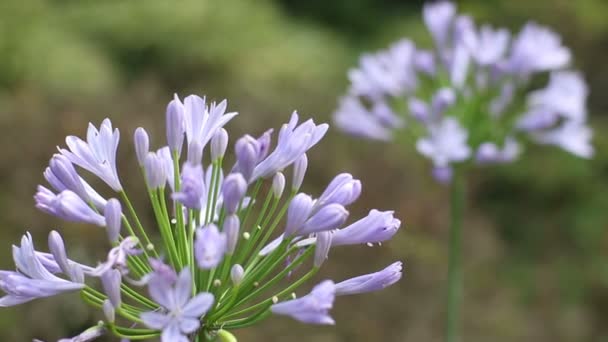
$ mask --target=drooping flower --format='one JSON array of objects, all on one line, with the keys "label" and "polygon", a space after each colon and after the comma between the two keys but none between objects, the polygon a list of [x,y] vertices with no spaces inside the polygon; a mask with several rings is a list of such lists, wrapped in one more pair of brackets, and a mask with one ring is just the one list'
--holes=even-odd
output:
[{"label": "drooping flower", "polygon": [[378,272],[353,278],[335,284],[335,292],[336,296],[357,294],[381,290],[397,282],[402,276],[402,262],[395,262],[384,269]]},{"label": "drooping flower", "polygon": [[204,196],[206,195],[206,186],[202,166],[200,165],[194,165],[188,162],[184,166],[181,175],[181,187],[180,191],[173,194],[173,199],[182,203],[186,207],[192,209],[201,209]]},{"label": "drooping flower", "polygon": [[315,286],[309,294],[300,298],[279,303],[272,305],[271,309],[273,313],[281,315],[286,315],[304,323],[315,324],[333,325],[335,322],[328,312],[333,306],[335,295],[335,286],[332,281],[326,280]]},{"label": "drooping flower", "polygon": [[393,217],[393,211],[380,211],[372,209],[367,216],[359,220],[344,228],[336,230],[333,234],[332,239],[332,246],[359,244],[370,244],[383,242],[388,240],[394,236],[400,227],[401,221]]},{"label": "drooping flower", "polygon": [[[0,288],[7,294],[0,298],[0,306],[4,307],[21,304],[39,298],[53,296],[62,293],[80,290],[84,287],[84,284],[66,280],[58,277],[51,273],[41,262],[37,256],[32,240],[31,235],[28,233],[23,236],[19,247],[13,245],[13,258],[18,271],[0,271]],[[78,267],[75,263],[72,267]]]},{"label": "drooping flower", "polygon": [[104,227],[106,224],[105,218],[94,210],[75,193],[69,190],[65,190],[56,195],[51,191],[43,186],[39,186],[38,191],[35,196],[36,206],[40,210],[68,221],[89,223]]},{"label": "drooping flower", "polygon": [[197,230],[194,251],[198,266],[202,269],[210,269],[216,267],[222,259],[227,247],[227,242],[226,235],[220,232],[215,224],[211,224]]}]

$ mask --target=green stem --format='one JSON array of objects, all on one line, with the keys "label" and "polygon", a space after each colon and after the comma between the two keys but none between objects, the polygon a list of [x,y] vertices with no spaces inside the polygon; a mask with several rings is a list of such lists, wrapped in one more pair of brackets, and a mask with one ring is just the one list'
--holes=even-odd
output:
[{"label": "green stem", "polygon": [[461,235],[462,221],[464,202],[464,183],[463,174],[455,169],[452,182],[450,197],[451,215],[449,239],[448,281],[447,300],[446,342],[456,342],[460,340],[460,306],[462,299],[462,280],[463,282],[461,259],[461,245],[462,239]]}]

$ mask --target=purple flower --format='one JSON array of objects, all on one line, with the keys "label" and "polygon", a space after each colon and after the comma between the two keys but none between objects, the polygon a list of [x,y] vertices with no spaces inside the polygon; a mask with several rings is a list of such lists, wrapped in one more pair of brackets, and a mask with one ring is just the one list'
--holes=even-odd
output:
[{"label": "purple flower", "polygon": [[310,216],[312,212],[313,202],[312,198],[308,195],[303,193],[299,193],[292,199],[290,203],[288,208],[285,232],[285,236],[290,236],[296,233],[296,231],[302,227],[306,221]]},{"label": "purple flower", "polygon": [[38,191],[35,196],[36,204],[37,208],[45,212],[58,217],[67,221],[91,223],[102,227],[106,225],[106,221],[104,217],[96,212],[76,194],[69,190],[63,190],[60,194],[56,195],[46,188],[42,186],[38,186]]},{"label": "purple flower", "polygon": [[346,96],[341,99],[338,108],[334,114],[333,119],[336,126],[346,132],[353,135],[375,140],[388,141],[392,138],[392,131],[391,127],[386,125],[363,105],[358,97],[352,96]]},{"label": "purple flower", "polygon": [[120,233],[121,227],[122,211],[120,202],[116,199],[110,199],[105,207],[104,212],[105,219],[106,223],[106,228],[109,240],[113,243],[118,241]]},{"label": "purple flower", "polygon": [[294,192],[299,190],[303,182],[308,165],[308,159],[306,154],[304,154],[299,158],[298,158],[294,164],[293,169],[292,186],[291,188]]},{"label": "purple flower", "polygon": [[175,192],[172,197],[175,200],[182,203],[187,208],[200,210],[202,206],[203,198],[207,194],[204,176],[202,167],[200,164],[196,165],[186,162],[181,173],[181,188],[179,192]]},{"label": "purple flower", "polygon": [[213,136],[211,142],[211,156],[212,160],[216,160],[224,157],[227,148],[228,142],[229,137],[227,132],[224,128],[220,128]]},{"label": "purple flower", "polygon": [[531,93],[528,99],[529,106],[538,107],[560,114],[563,118],[583,122],[586,118],[586,101],[588,93],[588,88],[581,74],[573,71],[559,71],[551,74],[548,86],[544,89],[538,90]]},{"label": "purple flower", "polygon": [[483,25],[477,33],[473,31],[468,40],[465,41],[470,53],[475,61],[482,66],[486,66],[497,63],[503,58],[508,46],[510,35],[507,29],[494,29],[488,25]]},{"label": "purple flower", "polygon": [[358,179],[354,179],[350,173],[341,173],[334,177],[325,190],[315,202],[313,206],[313,213],[327,205],[336,203],[346,206],[357,200],[361,192],[361,183]]},{"label": "purple flower", "polygon": [[533,72],[547,71],[561,68],[567,65],[570,61],[571,55],[569,50],[561,44],[561,38],[554,32],[533,22],[529,22],[515,38],[509,60],[509,67],[511,71],[521,74],[526,75]]},{"label": "purple flower", "polygon": [[202,269],[211,269],[218,266],[223,257],[227,247],[227,239],[225,234],[220,232],[215,224],[210,224],[205,227],[201,228],[196,231],[196,239],[194,247],[194,252],[198,266]]},{"label": "purple flower", "polygon": [[439,167],[434,167],[432,170],[432,175],[435,180],[441,184],[450,184],[453,176],[453,171],[452,167],[448,166],[441,166]]},{"label": "purple flower", "polygon": [[426,25],[437,45],[441,48],[445,46],[448,42],[450,28],[456,13],[456,8],[453,3],[446,1],[438,1],[440,2],[426,3],[423,10],[423,17]]},{"label": "purple flower", "polygon": [[348,217],[349,213],[341,204],[333,203],[322,207],[314,214],[299,228],[295,232],[296,235],[303,236],[314,233],[336,229],[342,225]]},{"label": "purple flower", "polygon": [[[162,163],[161,163],[164,167],[164,173],[167,182],[172,190],[176,189],[175,188],[174,183],[175,180],[174,175],[174,167],[173,160],[171,154],[170,148],[167,146],[159,149],[156,153]],[[162,170],[159,168],[158,173]]]},{"label": "purple flower", "polygon": [[526,132],[530,132],[542,130],[554,126],[559,120],[559,115],[554,111],[548,108],[540,107],[530,109],[530,110],[517,119],[516,126],[517,129]]},{"label": "purple flower", "polygon": [[573,154],[583,158],[591,158],[594,152],[594,148],[591,144],[592,132],[590,128],[583,123],[572,121],[567,121],[558,127],[549,131],[536,133],[533,137],[540,143],[555,145]]},{"label": "purple flower", "polygon": [[134,142],[137,159],[140,167],[144,167],[145,159],[149,151],[149,137],[145,129],[139,126],[134,133]]},{"label": "purple flower", "polygon": [[223,198],[223,204],[227,214],[231,214],[236,213],[240,202],[243,198],[247,189],[247,183],[244,177],[239,173],[230,173],[223,182],[221,190]]},{"label": "purple flower", "polygon": [[274,175],[272,185],[272,189],[274,197],[278,199],[279,198],[281,197],[285,188],[285,177],[283,173],[282,172],[278,172]]},{"label": "purple flower", "polygon": [[468,134],[466,130],[460,125],[456,119],[449,117],[444,119],[436,125],[429,126],[429,136],[418,140],[416,147],[419,153],[431,159],[437,167],[443,167],[447,166],[452,162],[459,162],[465,160],[469,157],[471,152],[467,142]]},{"label": "purple flower", "polygon": [[217,104],[213,102],[207,107],[205,99],[195,95],[190,95],[184,99],[184,122],[186,135],[188,144],[192,143],[192,141],[197,141],[203,149],[216,133],[238,113],[225,113],[228,101],[224,100]]},{"label": "purple flower", "polygon": [[166,111],[166,129],[167,143],[170,149],[170,152],[177,152],[181,154],[184,136],[184,107],[176,93],[174,94],[174,98],[168,105]]},{"label": "purple flower", "polygon": [[200,318],[212,307],[214,300],[213,294],[207,293],[200,293],[192,298],[192,278],[189,267],[185,267],[180,273],[178,278],[175,283],[167,282],[163,277],[153,277],[150,281],[148,286],[149,292],[151,297],[164,308],[164,312],[151,311],[142,313],[140,316],[144,324],[148,327],[153,329],[162,330],[161,337],[161,342],[189,342],[187,335],[196,332],[200,325]]},{"label": "purple flower", "polygon": [[333,306],[335,295],[335,287],[333,281],[327,280],[315,286],[309,294],[300,298],[275,304],[271,306],[271,311],[276,314],[289,316],[304,323],[332,325],[335,324],[333,318],[329,315],[329,311]]},{"label": "purple flower", "polygon": [[327,124],[316,125],[311,118],[297,127],[298,119],[298,114],[294,112],[289,122],[283,125],[279,133],[277,145],[274,151],[269,154],[267,158],[260,162],[254,169],[250,182],[259,178],[265,178],[271,176],[295,162],[302,155],[319,142],[319,141],[325,134],[328,128]]},{"label": "purple flower", "polygon": [[[159,154],[152,152],[148,152],[145,158],[144,163],[144,172],[146,179],[147,186],[151,189],[157,189],[165,186],[168,176],[166,173],[167,168],[165,164],[165,160],[161,158]],[[171,179],[173,179],[173,174],[171,174]],[[173,168],[171,165],[171,171]]]},{"label": "purple flower", "polygon": [[127,264],[127,257],[129,256],[142,254],[141,250],[136,248],[140,241],[135,236],[129,236],[120,242],[120,244],[109,251],[106,262],[101,264],[91,271],[86,273],[92,276],[100,277],[105,273],[113,268],[117,268],[124,273],[128,273]]},{"label": "purple flower", "polygon": [[416,70],[427,74],[433,76],[436,72],[437,65],[436,67],[435,57],[431,51],[426,50],[416,49],[414,56],[414,65]]},{"label": "purple flower", "polygon": [[226,236],[226,253],[231,255],[234,253],[239,237],[240,222],[239,217],[235,214],[231,214],[226,217],[223,224],[223,231]]},{"label": "purple flower", "polygon": [[32,240],[31,235],[28,233],[22,237],[21,247],[13,246],[13,258],[18,271],[0,271],[0,288],[7,294],[0,298],[0,306],[4,307],[18,305],[39,298],[53,296],[61,293],[75,291],[82,289],[85,284],[70,281],[60,278],[52,274],[41,262],[35,251]]},{"label": "purple flower", "polygon": [[[52,257],[48,262],[45,262],[44,257],[41,257],[40,252],[35,252],[36,256],[47,270],[52,273],[59,273],[61,272],[69,277],[73,282],[80,283],[84,283],[84,272],[85,267],[88,271],[91,268],[75,263],[67,258],[67,254],[63,240],[60,234],[56,231],[50,231],[48,238],[48,244]],[[57,268],[53,267],[57,265]]]},{"label": "purple flower", "polygon": [[116,269],[112,269],[107,271],[100,276],[103,289],[111,303],[114,308],[119,308],[122,302],[121,299],[121,291],[120,287],[122,282],[122,276],[120,271]]},{"label": "purple flower", "polygon": [[397,282],[402,276],[402,262],[395,262],[384,269],[378,272],[357,277],[346,280],[339,283],[335,284],[335,296],[357,294],[381,290]]},{"label": "purple flower", "polygon": [[73,163],[83,168],[99,177],[115,191],[120,192],[122,189],[117,172],[116,163],[116,153],[120,137],[118,129],[113,130],[112,125],[109,119],[104,119],[98,131],[90,122],[87,132],[87,142],[75,136],[67,136],[66,141],[69,151],[65,149],[59,149],[60,153],[67,157]]},{"label": "purple flower", "polygon": [[332,246],[344,245],[361,244],[378,243],[386,241],[392,238],[396,233],[400,227],[401,221],[393,217],[393,211],[380,211],[372,209],[367,216],[342,229],[339,229],[333,232],[332,242]]},{"label": "purple flower", "polygon": [[316,243],[314,259],[314,266],[318,268],[324,263],[328,256],[329,251],[332,245],[332,233],[328,231],[323,232],[316,233]]},{"label": "purple flower", "polygon": [[415,75],[413,62],[415,49],[413,43],[406,39],[404,39],[395,43],[388,49],[372,55],[368,54],[361,56],[359,67],[348,71],[348,76],[351,82],[350,94],[358,96],[364,96],[375,101],[385,95],[390,95],[397,96],[401,93],[415,89],[417,82]]},{"label": "purple flower", "polygon": [[260,159],[258,157],[260,149],[260,144],[256,139],[249,135],[245,135],[237,140],[235,147],[235,153],[237,161],[237,164],[234,171],[237,171],[242,174],[244,178],[248,181],[250,181],[252,175],[255,167]]},{"label": "purple flower", "polygon": [[520,147],[517,141],[511,137],[508,137],[505,141],[503,147],[501,148],[492,142],[487,142],[483,143],[479,146],[477,150],[476,157],[477,162],[481,164],[502,163],[507,163],[512,161],[516,159],[519,155],[520,151]]},{"label": "purple flower", "polygon": [[55,154],[51,159],[49,165],[44,173],[44,177],[55,190],[59,192],[66,190],[70,190],[79,195],[83,200],[92,202],[96,208],[100,209],[104,207],[107,201],[102,197],[83,179],[79,176],[71,162],[64,156],[60,154]]}]

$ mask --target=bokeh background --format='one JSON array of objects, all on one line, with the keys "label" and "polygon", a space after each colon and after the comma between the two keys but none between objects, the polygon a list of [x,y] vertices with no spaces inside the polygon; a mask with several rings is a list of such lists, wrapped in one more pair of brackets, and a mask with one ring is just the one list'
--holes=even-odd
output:
[{"label": "bokeh background", "polygon": [[[259,134],[269,127],[279,127],[293,110],[326,123],[347,85],[346,71],[357,63],[359,53],[384,47],[400,37],[409,36],[424,46],[431,43],[419,16],[423,1],[375,0],[326,1],[322,0],[207,0],[104,0],[1,0],[0,9],[0,268],[11,268],[10,247],[27,228],[43,249],[48,230],[59,228],[66,238],[71,257],[93,263],[102,258],[107,249],[104,232],[96,227],[65,224],[34,209],[32,196],[51,155],[67,134],[84,135],[88,121],[97,124],[108,115],[123,134],[118,156],[123,182],[141,210],[145,210],[144,192],[132,151],[131,135],[136,126],[150,128],[154,147],[163,142],[164,108],[174,92],[204,94],[213,99],[229,98],[229,108],[242,114],[229,125],[231,132]],[[473,14],[477,22],[489,22],[516,30],[530,19],[555,28],[574,52],[576,67],[582,69],[591,87],[589,107],[597,155],[587,162],[550,147],[530,147],[523,159],[511,165],[478,169],[469,179],[464,238],[465,262],[464,341],[608,341],[608,139],[604,133],[608,108],[608,2],[601,0],[495,0],[459,1],[460,10]],[[337,327],[313,327],[275,316],[256,327],[237,332],[241,341],[442,341],[447,247],[447,190],[430,179],[427,162],[408,147],[358,141],[332,129],[322,143],[309,153],[310,165],[304,190],[317,195],[335,174],[349,170],[365,184],[362,196],[351,212],[353,217],[365,215],[370,208],[394,209],[405,225],[395,239],[382,247],[345,248],[333,251],[322,275],[339,279],[374,271],[398,259],[405,261],[405,278],[394,287],[375,294],[339,298],[334,311]],[[101,318],[72,294],[0,310],[0,341],[30,341],[34,336],[49,341],[77,333]]]}]

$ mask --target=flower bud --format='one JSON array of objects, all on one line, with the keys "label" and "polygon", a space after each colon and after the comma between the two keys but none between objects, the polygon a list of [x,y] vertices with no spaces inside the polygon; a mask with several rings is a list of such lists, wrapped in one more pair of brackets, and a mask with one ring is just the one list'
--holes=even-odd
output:
[{"label": "flower bud", "polygon": [[121,227],[122,212],[120,203],[117,199],[113,198],[107,201],[104,211],[104,215],[106,220],[106,228],[108,236],[110,242],[114,243],[118,241],[120,233]]},{"label": "flower bud", "polygon": [[247,183],[245,179],[242,174],[238,173],[230,173],[225,179],[222,185],[222,192],[224,203],[224,207],[226,210],[227,214],[232,214],[236,212],[239,204],[245,194],[247,187]]},{"label": "flower bud", "polygon": [[316,211],[329,204],[336,203],[345,206],[354,202],[359,196],[361,192],[361,183],[359,180],[355,179],[349,173],[343,173],[336,176],[330,183],[326,189],[315,203],[313,211]]},{"label": "flower bud", "polygon": [[138,162],[141,167],[144,165],[147,154],[149,151],[149,137],[147,133],[143,127],[139,127],[135,130],[134,137],[134,144]]},{"label": "flower bud", "polygon": [[408,104],[410,115],[417,120],[424,123],[430,119],[430,115],[428,105],[424,102],[417,98],[413,97],[409,99]]},{"label": "flower bud", "polygon": [[182,146],[184,137],[184,107],[176,93],[174,99],[168,104],[166,112],[166,122],[167,130],[166,130],[168,146],[169,146],[172,153],[175,152],[181,153]]},{"label": "flower bud", "polygon": [[270,148],[271,139],[271,135],[274,129],[270,129],[265,132],[259,137],[257,139],[258,146],[258,150],[257,159],[258,163],[264,159],[268,156]]},{"label": "flower bud", "polygon": [[227,132],[224,128],[220,128],[213,136],[211,142],[211,154],[212,162],[224,156],[226,151],[229,137]]},{"label": "flower bud", "polygon": [[226,217],[223,224],[223,231],[226,235],[227,243],[227,249],[226,253],[230,255],[234,253],[239,237],[240,222],[239,217],[235,214],[231,214]]},{"label": "flower bud", "polygon": [[120,307],[121,303],[121,292],[120,288],[121,284],[121,274],[119,270],[115,269],[110,269],[102,274],[101,277],[102,286],[106,295],[114,308]]},{"label": "flower bud", "polygon": [[234,264],[231,269],[230,273],[231,279],[234,285],[237,286],[241,283],[244,277],[244,270],[242,266],[238,264]]},{"label": "flower bud", "polygon": [[290,236],[296,234],[298,230],[302,227],[311,214],[313,205],[313,200],[308,194],[300,193],[295,196],[290,203],[288,209],[286,226],[285,231],[285,236]]},{"label": "flower bud", "polygon": [[237,140],[235,147],[235,152],[238,165],[238,169],[247,182],[250,179],[254,169],[258,161],[259,144],[256,139],[248,135],[246,135],[241,138]]},{"label": "flower bud", "polygon": [[332,237],[332,233],[328,231],[317,233],[316,238],[316,243],[314,259],[314,266],[318,269],[327,258],[331,245]]},{"label": "flower bud", "polygon": [[146,178],[147,183],[149,188],[154,189],[160,188],[165,185],[167,178],[165,171],[165,166],[162,160],[157,154],[153,152],[149,152],[146,157],[144,165],[144,171]]},{"label": "flower bud", "polygon": [[218,228],[214,224],[210,224],[202,228],[198,229],[196,232],[196,238],[194,248],[195,255],[198,266],[202,269],[211,269],[217,267],[222,259],[226,250],[226,238],[225,234],[219,232]]},{"label": "flower bud", "polygon": [[71,271],[66,251],[64,242],[61,236],[58,232],[54,230],[49,233],[48,239],[48,243],[49,249],[55,261],[64,274],[69,275],[71,274]]},{"label": "flower bud", "polygon": [[272,186],[272,190],[275,198],[277,198],[277,199],[281,197],[285,187],[285,177],[282,172],[277,172],[273,178]]},{"label": "flower bud", "polygon": [[298,191],[300,188],[304,179],[305,174],[307,169],[308,163],[307,155],[303,154],[302,156],[298,158],[294,164],[293,170],[292,189],[294,191]]},{"label": "flower bud", "polygon": [[313,233],[332,230],[340,227],[345,221],[349,213],[342,205],[335,203],[323,207],[306,222],[297,232],[298,235],[307,235]]}]

